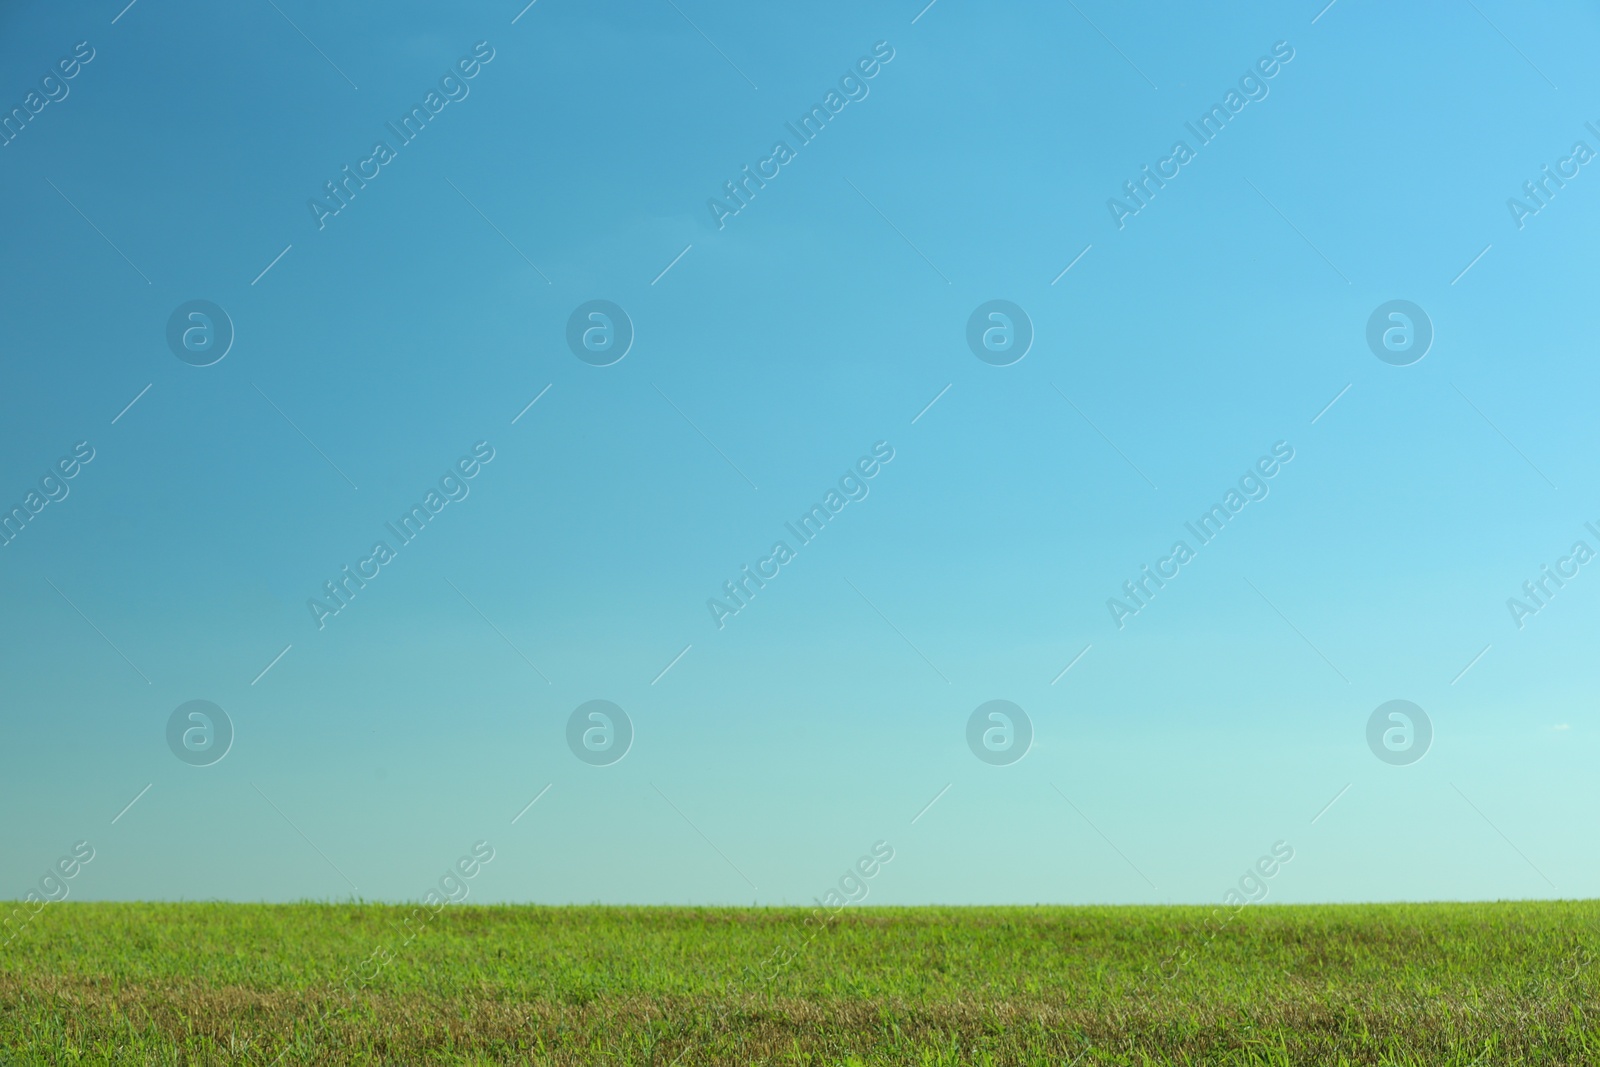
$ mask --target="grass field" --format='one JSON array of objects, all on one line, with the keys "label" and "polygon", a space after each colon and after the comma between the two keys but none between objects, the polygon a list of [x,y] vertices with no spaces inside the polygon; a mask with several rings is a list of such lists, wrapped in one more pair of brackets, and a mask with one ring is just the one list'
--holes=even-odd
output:
[{"label": "grass field", "polygon": [[561,908],[444,906],[440,911],[369,905],[87,904],[49,904],[0,953],[0,1063],[725,1064],[1386,1064],[1600,1064],[1600,971],[1587,952],[1600,930],[1600,902],[1245,908],[1208,938],[1207,909],[1166,907],[849,909],[818,929],[800,909]]}]

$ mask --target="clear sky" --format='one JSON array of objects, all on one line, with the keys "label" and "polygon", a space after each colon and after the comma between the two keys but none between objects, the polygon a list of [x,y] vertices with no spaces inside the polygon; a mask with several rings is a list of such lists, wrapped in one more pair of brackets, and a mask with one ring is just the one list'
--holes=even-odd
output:
[{"label": "clear sky", "polygon": [[[802,903],[822,894],[879,840],[893,848],[865,902],[1216,902],[1280,840],[1295,854],[1268,882],[1273,902],[1600,895],[1600,857],[1580,843],[1597,813],[1600,551],[1594,250],[1600,231],[1600,26],[1592,6],[1479,0],[1402,9],[1368,0],[1151,10],[1099,1],[995,6],[955,0],[778,7],[693,1],[387,4],[355,11],[277,0],[230,6],[98,3],[0,8],[0,190],[8,207],[0,250],[0,504],[12,518],[0,559],[0,896],[21,896],[80,839],[96,854],[71,883],[73,899],[418,898],[479,840],[496,855],[471,884],[472,901]],[[417,507],[426,525],[408,541],[390,528]]]}]

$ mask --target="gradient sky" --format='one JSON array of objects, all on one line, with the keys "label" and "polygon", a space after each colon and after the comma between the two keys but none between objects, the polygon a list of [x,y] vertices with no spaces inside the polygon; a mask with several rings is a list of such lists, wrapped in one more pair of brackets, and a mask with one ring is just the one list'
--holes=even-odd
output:
[{"label": "gradient sky", "polygon": [[[20,896],[78,839],[97,853],[71,885],[73,899],[417,899],[480,838],[497,854],[472,885],[472,901],[806,903],[881,839],[896,850],[865,902],[1215,902],[1278,840],[1296,855],[1269,883],[1272,902],[1600,895],[1600,857],[1573,843],[1600,812],[1596,562],[1518,628],[1505,603],[1600,523],[1593,247],[1600,236],[1600,163],[1587,165],[1519,229],[1506,203],[1600,126],[1599,19],[1590,5],[1312,3],[1143,12],[1116,4],[828,3],[790,10],[696,1],[389,4],[345,12],[287,0],[214,7],[119,1],[0,9],[0,105],[9,112],[82,40],[95,55],[0,153],[7,233],[0,243],[0,504],[12,508],[81,440],[96,455],[0,554],[0,896]],[[306,604],[480,441],[495,451],[469,488],[320,631]],[[1122,630],[1105,604],[1280,441],[1295,458]],[[881,440],[895,458],[720,631],[705,604]],[[706,205],[880,41],[894,59],[723,229]],[[481,41],[495,58],[322,229],[307,205]],[[1279,41],[1294,59],[1121,230],[1106,202],[1157,161]],[[568,315],[593,298],[624,307],[637,333],[626,359],[596,368],[567,348]],[[636,734],[620,763],[588,766],[566,746],[568,715],[592,698],[621,705]],[[968,315],[994,298],[1022,306],[1036,335],[1020,363],[993,367],[966,346]],[[198,298],[221,305],[237,333],[224,360],[196,368],[168,349],[168,316]],[[190,767],[167,748],[168,716],[197,698],[223,707],[236,735],[220,763]],[[967,749],[967,716],[994,698],[1023,707],[1035,737],[1021,762],[993,767]],[[1421,305],[1436,334],[1421,362],[1392,367],[1367,348],[1368,316],[1394,298]],[[1393,698],[1425,708],[1435,735],[1421,762],[1392,767],[1367,748],[1367,718]]]}]

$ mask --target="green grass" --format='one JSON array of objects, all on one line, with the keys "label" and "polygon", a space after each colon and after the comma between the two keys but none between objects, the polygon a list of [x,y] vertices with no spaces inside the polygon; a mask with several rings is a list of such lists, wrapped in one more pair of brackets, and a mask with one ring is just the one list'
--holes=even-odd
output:
[{"label": "green grass", "polygon": [[[813,935],[799,909],[446,907],[433,918],[409,908],[365,905],[89,904],[50,904],[0,952],[0,1063],[265,1064],[343,1063],[574,1064],[1292,1064],[1539,1065],[1600,1063],[1600,971],[1587,952],[1600,930],[1600,902],[1245,908],[1208,938],[1205,908],[851,908]],[[407,916],[421,925],[407,944]],[[1174,977],[1175,953],[1189,953]]]}]

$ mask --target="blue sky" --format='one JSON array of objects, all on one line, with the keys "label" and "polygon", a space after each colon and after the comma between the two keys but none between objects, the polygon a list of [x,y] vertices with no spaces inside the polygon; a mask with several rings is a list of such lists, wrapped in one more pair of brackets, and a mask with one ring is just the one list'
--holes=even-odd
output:
[{"label": "blue sky", "polygon": [[[472,900],[806,903],[880,839],[895,848],[867,903],[1216,901],[1277,840],[1296,854],[1271,883],[1271,901],[1572,897],[1600,894],[1600,862],[1568,842],[1595,813],[1597,578],[1585,566],[1519,628],[1506,603],[1599,525],[1590,286],[1600,184],[1586,164],[1519,227],[1507,201],[1583,142],[1600,151],[1595,12],[1568,2],[1529,16],[1497,1],[1398,11],[1362,0],[1147,14],[1119,5],[827,4],[789,12],[705,3],[388,5],[381,13],[324,11],[284,1],[222,12],[150,4],[10,5],[0,17],[0,105],[54,93],[0,151],[5,198],[0,503],[16,507],[82,441],[94,455],[1,551],[0,895],[19,896],[78,839],[97,851],[71,888],[78,899],[417,898],[478,839],[495,847]],[[1281,441],[1294,458],[1121,629],[1106,605]],[[882,441],[894,458],[723,627],[706,605]],[[321,629],[307,604],[478,445],[494,457]],[[1025,359],[994,367],[967,348],[967,317],[996,298],[1021,306],[1035,334]],[[1420,305],[1435,331],[1425,359],[1393,367],[1367,347],[1368,316],[1396,298]],[[596,698],[624,708],[635,735],[623,760],[595,767],[567,748],[568,716]],[[594,367],[567,347],[568,316],[591,299],[621,306],[635,334],[625,359]],[[1367,718],[1395,698],[1424,708],[1434,735],[1425,759],[1395,767],[1367,748]],[[168,349],[168,318],[195,299],[220,305],[236,333],[225,359],[198,368]],[[225,759],[193,767],[168,749],[168,718],[191,699],[221,706],[235,733]],[[1033,747],[1010,765],[984,763],[966,745],[968,716],[998,698],[1030,716]],[[1182,139],[1195,155],[1120,229],[1107,202]],[[721,229],[707,202],[782,139],[795,154]],[[1208,145],[1187,130],[1278,47],[1286,60]],[[787,131],[875,49],[887,59],[808,145]],[[308,206],[382,139],[394,155],[334,216]],[[387,130],[476,50],[481,60],[409,144]],[[94,54],[63,83],[40,84],[82,41]]]}]

